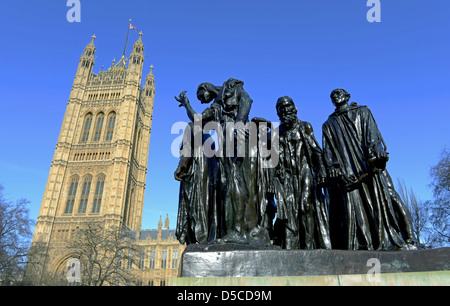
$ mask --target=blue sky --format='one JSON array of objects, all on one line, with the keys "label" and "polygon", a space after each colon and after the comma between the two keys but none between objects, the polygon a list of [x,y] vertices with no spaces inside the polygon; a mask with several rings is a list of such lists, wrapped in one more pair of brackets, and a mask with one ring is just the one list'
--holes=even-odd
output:
[{"label": "blue sky", "polygon": [[[1,34],[0,47],[1,64],[0,83],[1,108],[0,115],[0,180],[7,198],[14,200],[22,197],[31,201],[31,218],[37,218],[50,166],[80,55],[95,33],[97,51],[94,72],[111,65],[113,58],[119,59],[123,51],[129,18],[142,33],[145,50],[144,76],[154,64],[156,91],[142,228],[156,228],[159,216],[169,214],[172,229],[176,223],[179,183],[172,177],[179,160],[171,155],[171,144],[178,135],[171,135],[171,126],[178,121],[187,121],[187,116],[172,97],[185,90],[197,112],[205,108],[194,98],[197,84],[208,81],[219,85],[231,77],[245,81],[244,87],[254,101],[250,117],[258,116],[277,121],[275,104],[278,97],[288,95],[295,99],[301,119],[310,122],[321,144],[321,125],[334,110],[328,95],[335,88],[345,88],[351,93],[353,101],[369,106],[387,143],[390,158],[388,169],[394,180],[401,179],[423,200],[431,199],[429,168],[438,162],[443,147],[449,146],[450,80],[450,2],[446,0],[381,0],[381,23],[371,23],[366,20],[367,0],[322,0],[270,1],[236,0],[93,1],[81,0],[81,22],[68,23],[66,1],[33,1],[18,0],[2,3],[0,23]],[[131,30],[127,55],[138,35]]]}]

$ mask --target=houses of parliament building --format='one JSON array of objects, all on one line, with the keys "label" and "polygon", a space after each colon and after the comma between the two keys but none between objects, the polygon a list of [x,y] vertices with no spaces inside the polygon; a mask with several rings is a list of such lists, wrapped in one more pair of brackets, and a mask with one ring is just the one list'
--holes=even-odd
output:
[{"label": "houses of parliament building", "polygon": [[140,247],[139,262],[135,267],[136,283],[144,285],[165,285],[169,277],[176,277],[184,246],[179,243],[174,236],[174,230],[170,230],[167,217],[163,226],[160,218],[158,230],[145,230],[141,229],[155,90],[155,80],[151,65],[149,74],[143,79],[144,49],[141,32],[128,58],[124,54],[118,62],[114,61],[109,69],[93,73],[96,50],[94,43],[95,34],[80,57],[50,169],[35,229],[32,245],[40,244],[45,246],[45,256],[35,262],[34,271],[38,270],[38,274],[62,275],[67,268],[67,261],[73,256],[66,246],[76,231],[85,224],[98,223],[104,228],[119,228],[128,232]]}]

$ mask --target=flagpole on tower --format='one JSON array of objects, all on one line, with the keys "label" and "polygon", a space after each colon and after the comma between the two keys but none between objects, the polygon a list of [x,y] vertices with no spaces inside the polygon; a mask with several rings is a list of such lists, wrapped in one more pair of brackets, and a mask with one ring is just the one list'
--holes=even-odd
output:
[{"label": "flagpole on tower", "polygon": [[126,39],[123,53],[123,57],[125,58],[125,56],[127,44],[129,33],[129,32],[131,25],[131,19],[129,19],[129,25],[128,27]]}]

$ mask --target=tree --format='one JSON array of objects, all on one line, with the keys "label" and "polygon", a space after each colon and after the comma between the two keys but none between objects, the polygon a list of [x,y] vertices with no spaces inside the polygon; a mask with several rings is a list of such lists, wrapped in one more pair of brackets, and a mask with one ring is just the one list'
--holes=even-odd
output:
[{"label": "tree", "polygon": [[49,247],[47,243],[42,241],[37,240],[33,240],[29,250],[24,278],[21,284],[31,286],[44,285],[53,286],[64,285],[66,282],[59,277],[57,277],[48,271],[44,270],[44,266],[47,261],[49,257],[48,255]]},{"label": "tree", "polygon": [[32,235],[31,227],[32,221],[29,217],[29,211],[27,206],[30,202],[25,199],[22,199],[12,202],[5,199],[3,195],[3,186],[0,185],[0,285],[13,285],[21,283],[25,267],[28,251]]},{"label": "tree", "polygon": [[67,247],[72,257],[79,259],[81,263],[81,284],[89,286],[116,285],[130,285],[134,284],[134,277],[131,270],[134,264],[136,267],[139,251],[135,245],[133,239],[129,239],[129,235],[122,229],[105,229],[100,222],[90,222],[80,226],[76,232],[74,238],[67,242]]},{"label": "tree", "polygon": [[415,194],[412,188],[408,190],[406,186],[405,181],[398,179],[398,192],[403,202],[408,208],[410,214],[411,220],[414,229],[414,234],[420,247],[427,248],[432,248],[435,234],[432,229],[430,223],[430,215],[431,207],[430,201],[423,201],[418,198]]},{"label": "tree", "polygon": [[435,166],[431,167],[430,173],[432,180],[431,186],[433,193],[433,200],[422,201],[417,198],[412,190],[408,191],[404,182],[398,180],[400,198],[407,204],[410,211],[415,234],[421,246],[428,248],[433,248],[450,246],[450,151],[445,148],[442,152],[440,161]]},{"label": "tree", "polygon": [[413,190],[407,188],[405,182],[399,179],[398,180],[398,192],[402,200],[408,208],[410,215],[414,233],[418,242],[421,247],[430,247],[429,212],[429,201],[423,201],[417,198]]},{"label": "tree", "polygon": [[434,201],[430,201],[430,223],[436,235],[434,237],[433,244],[437,246],[450,246],[450,152],[448,149],[444,149],[441,155],[441,160],[436,165],[431,168],[431,173],[432,181],[431,186],[433,190]]}]

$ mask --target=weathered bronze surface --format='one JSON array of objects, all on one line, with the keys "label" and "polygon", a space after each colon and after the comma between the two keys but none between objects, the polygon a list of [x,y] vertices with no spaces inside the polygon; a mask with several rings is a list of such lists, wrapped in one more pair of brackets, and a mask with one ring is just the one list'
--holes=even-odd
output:
[{"label": "weathered bronze surface", "polygon": [[[185,130],[179,165],[175,173],[175,178],[180,181],[180,193],[176,235],[181,243],[194,244],[226,244],[264,247],[273,244],[285,249],[306,249],[376,250],[383,251],[417,249],[410,216],[406,207],[395,190],[386,166],[389,159],[386,146],[369,107],[349,103],[350,95],[343,89],[333,90],[330,96],[336,108],[323,125],[323,150],[315,138],[311,124],[298,118],[297,107],[289,96],[280,97],[274,106],[281,124],[277,127],[260,116],[249,120],[249,114],[253,101],[243,87],[244,82],[231,78],[219,86],[208,83],[199,84],[196,97],[204,104],[213,103],[200,114],[194,111],[184,91],[176,99],[186,110],[190,122]],[[210,130],[216,130],[217,142],[210,135]]]}]

